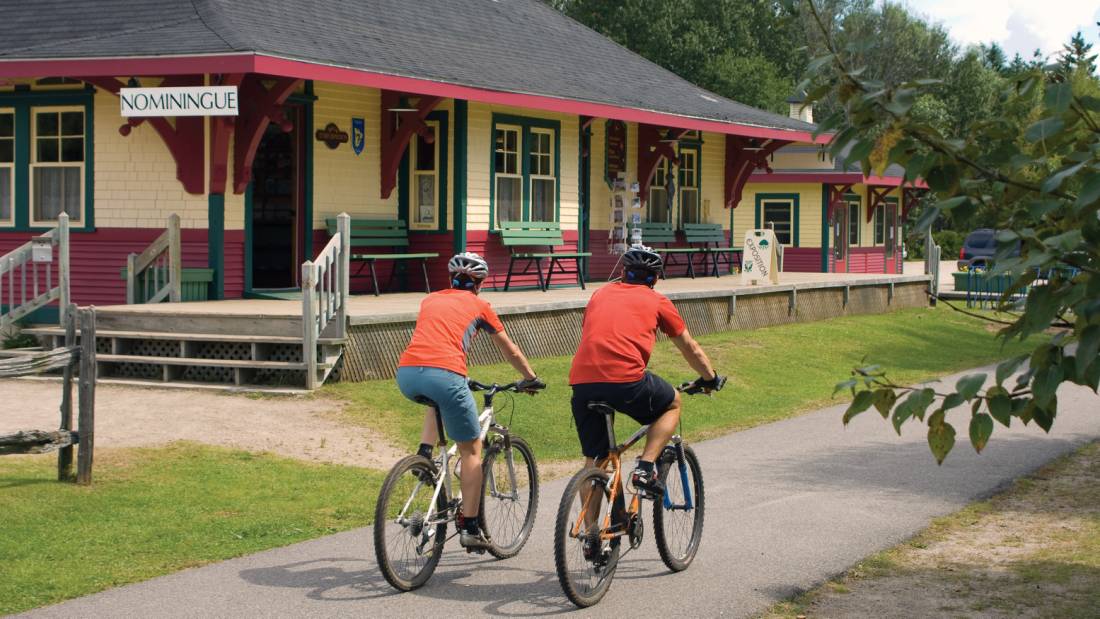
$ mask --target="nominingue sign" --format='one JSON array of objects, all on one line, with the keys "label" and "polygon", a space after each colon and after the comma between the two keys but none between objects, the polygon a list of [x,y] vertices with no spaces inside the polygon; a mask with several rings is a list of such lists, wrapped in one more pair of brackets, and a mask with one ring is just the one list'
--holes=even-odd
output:
[{"label": "nominingue sign", "polygon": [[239,112],[239,102],[237,86],[199,86],[193,87],[138,88],[121,88],[119,93],[122,117],[195,116],[237,116]]}]

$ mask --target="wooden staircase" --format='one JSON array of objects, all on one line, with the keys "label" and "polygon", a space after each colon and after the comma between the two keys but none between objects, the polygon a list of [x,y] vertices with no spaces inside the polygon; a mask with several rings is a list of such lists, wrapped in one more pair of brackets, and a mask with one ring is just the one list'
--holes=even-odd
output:
[{"label": "wooden staircase", "polygon": [[[170,304],[154,313],[136,313],[102,308],[97,310],[96,342],[98,375],[103,382],[158,384],[167,383],[259,389],[306,389],[308,385],[301,318],[288,316],[266,317],[215,314],[173,313]],[[344,341],[339,338],[318,338],[316,384],[321,384],[331,377],[342,354]],[[64,330],[59,327],[28,327],[24,332],[38,337],[44,348],[50,349],[64,344]]]}]

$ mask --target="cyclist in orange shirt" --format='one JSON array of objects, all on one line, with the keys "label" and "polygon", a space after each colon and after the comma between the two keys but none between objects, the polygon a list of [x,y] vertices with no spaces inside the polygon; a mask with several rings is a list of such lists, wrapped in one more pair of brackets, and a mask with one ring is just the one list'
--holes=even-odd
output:
[{"label": "cyclist in orange shirt", "polygon": [[[489,333],[493,342],[507,361],[525,377],[519,389],[532,392],[545,388],[523,354],[505,333],[503,325],[489,303],[477,296],[484,279],[488,276],[488,265],[479,254],[467,252],[455,255],[448,264],[452,288],[428,294],[421,304],[412,340],[400,358],[396,378],[400,391],[411,400],[437,406],[446,432],[456,441],[460,455],[462,500],[460,524],[460,544],[470,550],[487,548],[491,543],[477,523],[482,482],[480,430],[477,405],[468,385],[466,357],[474,336],[481,330]],[[440,441],[434,411],[430,407],[425,414],[418,454],[431,460],[433,446]]]},{"label": "cyclist in orange shirt", "polygon": [[649,428],[645,448],[632,477],[632,485],[653,497],[663,494],[664,489],[656,474],[654,463],[675,432],[680,417],[681,401],[679,393],[666,381],[646,370],[658,328],[671,339],[688,363],[701,377],[694,383],[709,392],[721,388],[726,380],[715,372],[707,355],[689,333],[683,320],[670,299],[652,289],[664,268],[662,258],[650,249],[636,244],[623,255],[623,273],[621,281],[603,286],[592,295],[585,310],[580,343],[572,364],[569,380],[573,390],[572,408],[583,453],[589,466],[607,455],[610,447],[604,416],[589,410],[588,403],[600,400]]}]

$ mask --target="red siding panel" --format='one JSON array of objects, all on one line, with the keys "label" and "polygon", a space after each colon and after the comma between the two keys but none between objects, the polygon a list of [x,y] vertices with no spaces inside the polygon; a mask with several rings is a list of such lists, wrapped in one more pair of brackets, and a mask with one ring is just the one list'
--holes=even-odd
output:
[{"label": "red siding panel", "polygon": [[788,247],[784,249],[784,271],[793,272],[821,272],[821,248],[802,248]]}]

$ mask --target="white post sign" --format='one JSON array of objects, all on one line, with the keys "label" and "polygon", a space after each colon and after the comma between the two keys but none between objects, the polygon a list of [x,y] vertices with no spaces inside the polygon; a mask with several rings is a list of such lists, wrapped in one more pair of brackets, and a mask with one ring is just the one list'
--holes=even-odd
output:
[{"label": "white post sign", "polygon": [[777,244],[774,231],[769,229],[753,229],[746,232],[743,249],[742,260],[742,285],[756,285],[761,281],[777,284],[779,283],[778,273]]},{"label": "white post sign", "polygon": [[121,88],[119,94],[122,117],[203,116],[237,116],[239,112],[239,102],[237,86],[198,86],[193,87],[139,88]]}]

